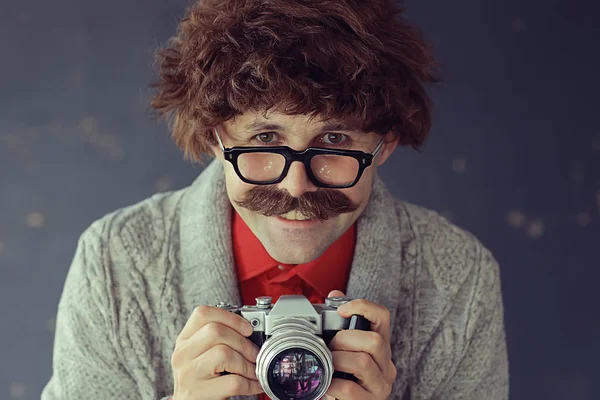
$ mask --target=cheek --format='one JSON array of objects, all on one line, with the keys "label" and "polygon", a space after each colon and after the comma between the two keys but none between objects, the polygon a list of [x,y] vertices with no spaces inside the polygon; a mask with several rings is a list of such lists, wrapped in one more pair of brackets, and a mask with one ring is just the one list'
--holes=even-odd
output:
[{"label": "cheek", "polygon": [[240,200],[244,198],[245,193],[252,188],[252,185],[249,185],[240,180],[232,166],[229,162],[222,161],[224,168],[225,179],[226,183],[226,187],[228,196],[232,201],[236,200]]},{"label": "cheek", "polygon": [[344,191],[344,192],[350,199],[353,203],[362,207],[367,201],[370,195],[373,180],[373,176],[371,171],[365,171],[359,182],[353,187]]}]

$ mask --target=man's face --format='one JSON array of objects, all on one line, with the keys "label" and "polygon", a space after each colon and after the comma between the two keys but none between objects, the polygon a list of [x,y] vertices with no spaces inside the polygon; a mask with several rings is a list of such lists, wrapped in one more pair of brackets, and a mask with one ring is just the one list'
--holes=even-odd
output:
[{"label": "man's face", "polygon": [[[283,264],[302,264],[316,259],[352,225],[362,213],[369,199],[376,168],[386,160],[396,147],[396,141],[387,140],[370,167],[366,168],[361,178],[355,186],[345,189],[325,189],[316,187],[311,181],[302,162],[293,162],[283,182],[271,186],[246,184],[239,178],[230,162],[224,160],[220,146],[213,146],[212,150],[224,166],[227,192],[232,205],[263,245],[272,258]],[[371,153],[383,137],[374,133],[365,133],[338,121],[321,121],[304,116],[290,116],[275,112],[266,115],[262,112],[249,112],[223,124],[217,129],[225,147],[244,146],[287,146],[294,150],[301,151],[309,147],[355,150]],[[274,209],[281,210],[288,208],[297,198],[308,215],[330,215],[326,220],[315,218],[303,220],[303,215],[292,211],[283,215],[270,215]]]}]

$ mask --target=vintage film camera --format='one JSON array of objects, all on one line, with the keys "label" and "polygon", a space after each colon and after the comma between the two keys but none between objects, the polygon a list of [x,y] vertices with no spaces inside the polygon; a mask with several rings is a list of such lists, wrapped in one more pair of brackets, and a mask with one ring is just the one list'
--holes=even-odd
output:
[{"label": "vintage film camera", "polygon": [[273,306],[271,297],[256,297],[256,304],[239,307],[222,302],[215,306],[238,314],[250,322],[255,330],[249,339],[260,348],[256,364],[256,375],[265,393],[273,400],[317,400],[324,396],[334,378],[357,380],[353,375],[333,370],[332,355],[328,347],[330,341],[339,330],[349,329],[370,330],[370,323],[364,317],[357,315],[343,319],[337,312],[337,308],[352,299],[345,297],[331,297],[326,299],[324,304],[311,304],[304,295],[283,295]]}]

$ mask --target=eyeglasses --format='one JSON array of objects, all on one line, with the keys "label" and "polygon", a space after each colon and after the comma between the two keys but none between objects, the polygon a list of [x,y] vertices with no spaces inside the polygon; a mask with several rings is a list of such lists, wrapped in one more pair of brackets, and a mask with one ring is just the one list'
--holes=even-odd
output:
[{"label": "eyeglasses", "polygon": [[231,163],[240,179],[246,183],[256,185],[270,185],[279,183],[286,177],[292,162],[298,161],[303,163],[308,176],[313,184],[317,187],[328,188],[349,188],[355,185],[361,177],[365,169],[371,165],[374,158],[380,150],[384,142],[383,137],[372,152],[368,153],[356,150],[343,150],[311,147],[301,151],[296,151],[286,146],[235,147],[231,148],[225,148],[216,129],[214,130],[225,159]]}]

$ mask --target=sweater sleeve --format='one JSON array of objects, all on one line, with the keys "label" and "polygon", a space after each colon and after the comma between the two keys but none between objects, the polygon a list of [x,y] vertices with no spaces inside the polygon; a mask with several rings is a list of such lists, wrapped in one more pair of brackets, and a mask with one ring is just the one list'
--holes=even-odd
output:
[{"label": "sweater sleeve", "polygon": [[78,243],[74,258],[68,272],[58,307],[53,352],[53,373],[41,396],[41,400],[118,399],[139,399],[140,394],[136,384],[121,361],[115,338],[116,312],[111,290],[110,277],[103,265],[102,254],[102,241],[93,224],[81,237]]},{"label": "sweater sleeve", "polygon": [[441,400],[469,400],[473,399],[500,400],[506,400],[509,396],[509,380],[507,352],[504,325],[503,308],[499,270],[499,266],[487,249],[480,248],[480,255],[476,269],[477,282],[470,290],[469,302],[465,306],[469,315],[466,326],[466,346],[462,355],[457,364],[454,374],[448,376],[444,384],[440,386],[434,398]]}]

